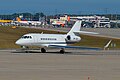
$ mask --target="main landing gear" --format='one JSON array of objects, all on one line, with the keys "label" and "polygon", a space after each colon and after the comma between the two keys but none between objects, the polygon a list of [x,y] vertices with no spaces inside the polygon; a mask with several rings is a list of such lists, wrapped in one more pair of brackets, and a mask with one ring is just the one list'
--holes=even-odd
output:
[{"label": "main landing gear", "polygon": [[[41,53],[46,53],[46,49],[45,48],[41,48]],[[65,52],[64,48],[61,48],[60,53],[62,54],[66,53]]]},{"label": "main landing gear", "polygon": [[43,48],[41,48],[41,52],[44,53],[46,53],[46,50]]},{"label": "main landing gear", "polygon": [[65,52],[64,48],[61,48],[60,53],[62,54],[66,53]]}]

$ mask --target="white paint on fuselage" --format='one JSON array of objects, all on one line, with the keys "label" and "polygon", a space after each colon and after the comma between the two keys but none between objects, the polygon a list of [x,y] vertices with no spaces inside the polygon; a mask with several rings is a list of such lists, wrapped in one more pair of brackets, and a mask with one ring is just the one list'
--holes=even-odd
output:
[{"label": "white paint on fuselage", "polygon": [[49,47],[49,45],[55,45],[59,46],[57,45],[62,46],[67,46],[67,44],[71,43],[75,43],[80,41],[82,39],[80,37],[76,36],[71,36],[71,40],[67,40],[67,36],[69,35],[63,34],[45,34],[33,33],[29,33],[31,34],[26,34],[21,37],[21,38],[16,41],[16,44],[23,46],[36,46]]},{"label": "white paint on fuselage", "polygon": [[45,34],[31,33],[32,34],[27,34],[23,36],[30,36],[33,38],[23,38],[21,37],[18,41],[17,39],[16,44],[23,46],[42,46],[47,47],[52,44],[53,45],[57,45],[66,46],[67,45],[65,39],[66,35],[58,34]]}]

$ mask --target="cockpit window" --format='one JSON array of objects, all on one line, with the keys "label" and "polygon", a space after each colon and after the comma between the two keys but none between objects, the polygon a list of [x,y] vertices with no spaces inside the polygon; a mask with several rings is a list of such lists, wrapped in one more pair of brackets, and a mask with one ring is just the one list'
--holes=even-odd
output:
[{"label": "cockpit window", "polygon": [[25,39],[32,39],[32,37],[30,36],[23,36],[20,38]]}]

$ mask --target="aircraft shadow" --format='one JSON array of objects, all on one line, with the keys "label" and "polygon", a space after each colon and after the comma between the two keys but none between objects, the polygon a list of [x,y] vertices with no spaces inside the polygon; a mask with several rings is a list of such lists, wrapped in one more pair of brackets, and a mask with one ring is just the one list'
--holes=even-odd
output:
[{"label": "aircraft shadow", "polygon": [[[51,51],[44,53],[43,53],[36,51],[31,51],[27,52],[23,51],[15,51],[10,53],[19,54],[61,54],[63,53],[57,52],[49,52]],[[85,52],[86,53],[82,52],[75,53],[77,52],[73,53],[75,52],[66,52],[63,54],[71,55],[82,55],[86,56],[91,55],[105,55],[101,53],[100,54],[94,53],[87,53]]]},{"label": "aircraft shadow", "polygon": [[[97,52],[99,51],[95,52],[97,51],[87,52],[82,52],[84,51],[80,52],[76,52],[72,51],[73,52],[68,51],[67,50],[64,54],[71,55],[82,55],[87,56],[92,55],[90,56],[95,55],[95,56],[100,55],[120,55],[119,53],[105,52]],[[26,53],[31,54],[61,54],[63,53],[61,53],[58,51],[49,51],[45,53],[41,53],[40,51],[20,51],[22,50],[18,51],[20,50],[16,51],[18,50],[12,52],[10,53],[17,54],[28,54]]]},{"label": "aircraft shadow", "polygon": [[[10,53],[20,53],[18,54],[22,53],[21,54],[25,53],[29,53],[36,54],[36,53],[41,54],[47,54],[45,53],[54,54],[61,54],[63,53],[57,52],[49,52],[51,51],[44,53],[43,53],[36,51],[14,51]],[[69,54],[73,52],[71,52],[65,52],[64,54]]]}]

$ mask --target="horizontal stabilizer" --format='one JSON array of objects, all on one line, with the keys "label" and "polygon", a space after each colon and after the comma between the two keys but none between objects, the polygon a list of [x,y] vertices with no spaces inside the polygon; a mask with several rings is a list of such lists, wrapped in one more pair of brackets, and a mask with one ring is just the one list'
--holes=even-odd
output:
[{"label": "horizontal stabilizer", "polygon": [[73,48],[86,50],[102,50],[99,48],[94,48],[90,47],[78,46],[65,46],[53,45],[49,45],[49,47],[53,47],[60,48]]},{"label": "horizontal stabilizer", "polygon": [[100,33],[93,32],[81,31],[76,31],[73,33],[78,34],[98,34]]}]

